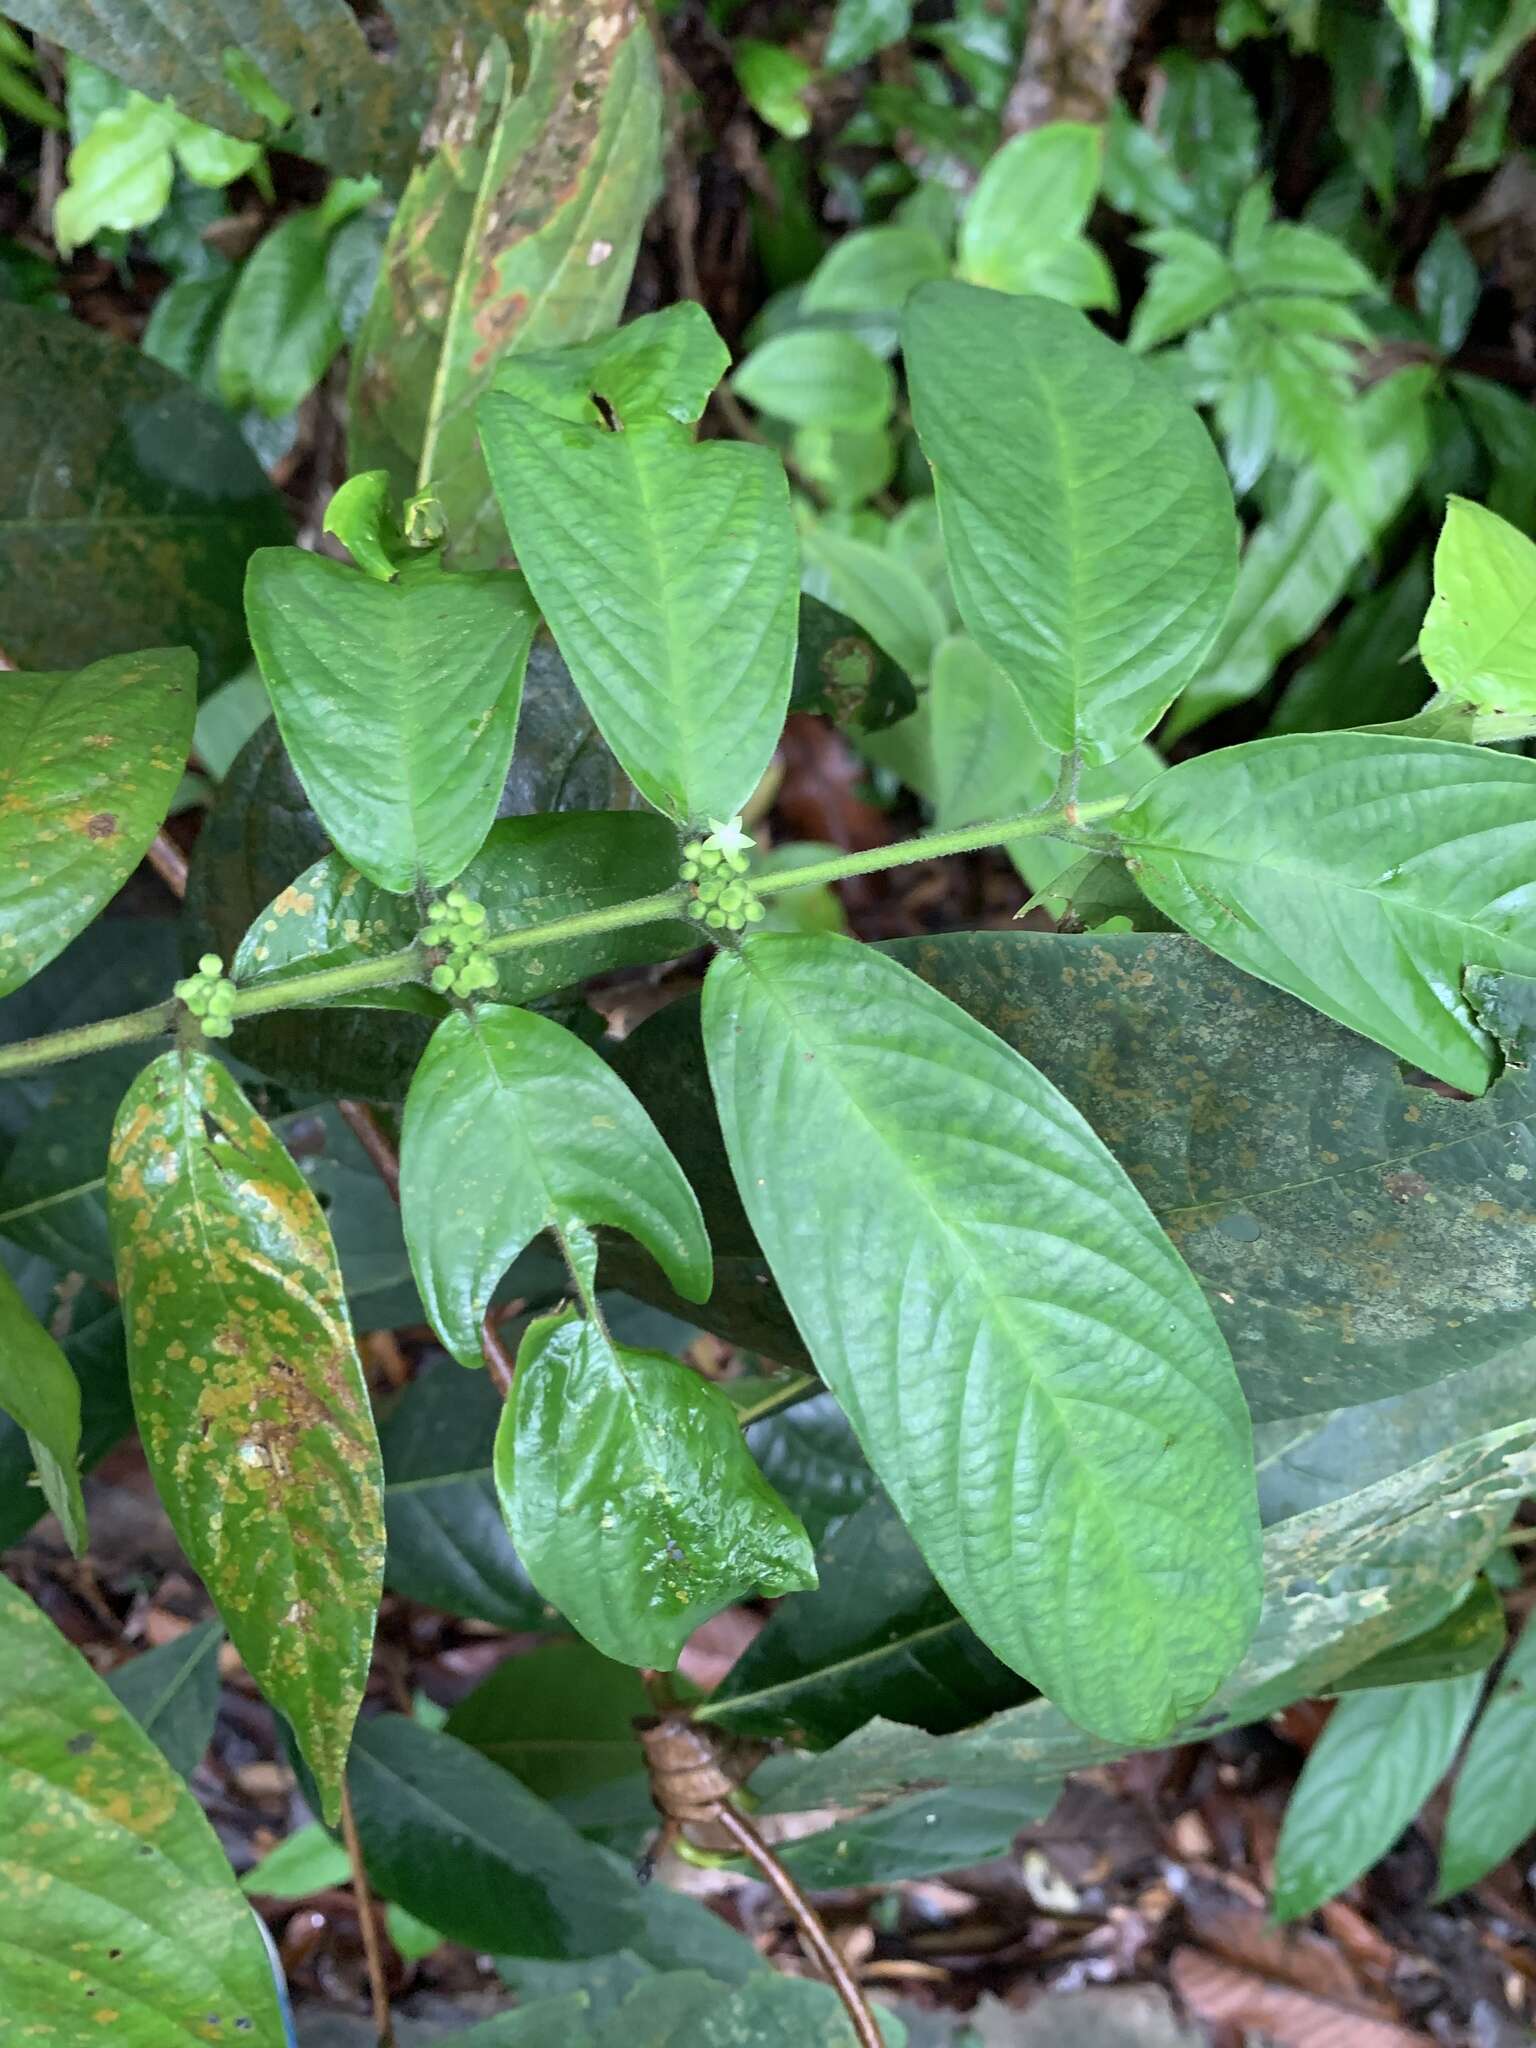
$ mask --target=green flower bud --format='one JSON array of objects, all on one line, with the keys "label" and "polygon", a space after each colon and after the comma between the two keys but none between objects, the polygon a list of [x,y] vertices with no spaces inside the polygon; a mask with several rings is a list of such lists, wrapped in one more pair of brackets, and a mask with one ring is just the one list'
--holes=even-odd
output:
[{"label": "green flower bud", "polygon": [[434,967],[429,978],[429,985],[435,992],[446,993],[453,983],[453,969],[445,963]]},{"label": "green flower bud", "polygon": [[755,923],[763,920],[766,915],[766,908],[762,901],[755,896],[751,896],[744,908],[744,917],[748,923]]},{"label": "green flower bud", "polygon": [[713,929],[724,929],[728,921],[725,912],[717,908],[712,908],[707,911],[705,920],[707,925]]},{"label": "green flower bud", "polygon": [[707,908],[703,902],[696,899],[686,904],[686,914],[691,918],[697,921],[704,921],[707,916]]},{"label": "green flower bud", "polygon": [[203,977],[214,980],[222,977],[222,962],[219,955],[209,952],[200,957],[198,964],[198,971]]},{"label": "green flower bud", "polygon": [[228,1014],[233,1010],[236,994],[235,986],[227,980],[222,980],[212,986],[209,993],[208,1002],[210,1010],[215,1013]]}]

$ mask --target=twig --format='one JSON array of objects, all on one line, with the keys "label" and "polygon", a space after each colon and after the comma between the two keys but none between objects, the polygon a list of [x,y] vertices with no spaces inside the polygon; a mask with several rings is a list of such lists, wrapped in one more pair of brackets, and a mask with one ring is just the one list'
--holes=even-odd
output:
[{"label": "twig", "polygon": [[146,858],[155,872],[178,902],[184,900],[188,879],[188,863],[185,854],[163,827],[156,835],[147,851]]},{"label": "twig", "polygon": [[341,1796],[341,1829],[351,1871],[351,1879],[363,1943],[378,2048],[395,2048],[395,2036],[391,2016],[385,1962],[376,1907],[367,1876],[354,1816],[349,1787],[343,1777]]}]

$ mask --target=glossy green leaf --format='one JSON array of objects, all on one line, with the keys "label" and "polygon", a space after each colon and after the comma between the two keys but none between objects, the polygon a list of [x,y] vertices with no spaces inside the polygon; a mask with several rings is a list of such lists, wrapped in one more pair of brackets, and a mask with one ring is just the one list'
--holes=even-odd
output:
[{"label": "glossy green leaf", "polygon": [[520,1347],[516,1377],[496,1438],[496,1484],[512,1540],[534,1583],[603,1655],[628,1663],[672,1670],[686,1639],[702,1621],[757,1590],[771,1596],[816,1584],[813,1550],[802,1526],[763,1480],[742,1440],[734,1411],[723,1395],[677,1359],[616,1345],[600,1323],[574,1316],[534,1324]]},{"label": "glossy green leaf", "polygon": [[[437,149],[411,178],[393,222],[377,290],[353,355],[348,449],[353,469],[387,468],[402,497],[429,482],[444,510],[453,558],[460,566],[487,567],[505,555],[505,541],[476,432],[473,409],[507,353],[580,342],[611,327],[622,311],[642,227],[660,181],[661,98],[653,49],[639,6],[625,0],[606,11],[602,36],[587,33],[592,18],[585,0],[548,0],[527,16],[528,60],[516,66],[499,36],[485,51],[464,42],[453,54],[440,91],[452,118],[428,131]],[[484,0],[502,34],[512,19],[503,0]]]},{"label": "glossy green leaf", "polygon": [[599,1955],[637,1943],[644,1930],[641,1892],[631,1873],[583,1840],[552,1808],[466,1744],[398,1714],[385,1714],[360,1723],[346,1772],[369,1874],[382,1893],[455,1940],[477,1950],[558,1959]]},{"label": "glossy green leaf", "polygon": [[1101,130],[1078,121],[1054,121],[1012,137],[990,158],[971,196],[960,225],[956,274],[970,284],[1005,292],[1058,294],[1049,290],[1051,260],[1082,232],[1098,189],[1103,149]]},{"label": "glossy green leaf", "polygon": [[1262,522],[1248,542],[1225,624],[1165,726],[1165,739],[1180,737],[1220,712],[1257,694],[1269,681],[1281,657],[1310,637],[1347,589],[1350,578],[1377,538],[1406,502],[1429,454],[1424,404],[1432,373],[1420,368],[1396,372],[1360,399],[1357,417],[1370,468],[1370,500],[1375,512],[1369,527],[1313,472],[1296,479],[1277,515]]},{"label": "glossy green leaf", "polygon": [[798,305],[802,313],[897,311],[917,286],[945,277],[950,266],[940,239],[925,228],[888,223],[847,234],[834,243],[803,289]]},{"label": "glossy green leaf", "polygon": [[371,181],[338,180],[318,206],[289,214],[264,236],[243,265],[219,329],[216,357],[218,386],[225,403],[237,412],[251,406],[277,420],[294,410],[316,386],[343,344],[343,333],[327,287],[326,256],[336,230],[369,200],[377,188]]},{"label": "glossy green leaf", "polygon": [[565,1240],[588,1226],[603,1224],[627,1231],[648,1247],[682,1294],[703,1300],[710,1288],[710,1252],[696,1199],[645,1113],[597,1054],[553,1021],[528,1011],[496,1008],[455,1014],[437,1027],[406,1099],[401,1146],[401,1203],[414,1270],[432,1321],[461,1364],[480,1364],[480,1322],[501,1274],[543,1229]]},{"label": "glossy green leaf", "polygon": [[1079,749],[1091,763],[1114,759],[1146,734],[1207,655],[1226,611],[1236,573],[1236,523],[1222,466],[1197,415],[1171,392],[1163,376],[1093,330],[1080,314],[1034,299],[1015,301],[946,283],[915,293],[903,323],[916,426],[933,470],[958,610],[971,634],[1013,681],[1042,739],[1062,753]]},{"label": "glossy green leaf", "polygon": [[156,646],[186,645],[197,654],[205,687],[232,675],[246,657],[240,582],[251,549],[289,539],[289,518],[225,409],[132,347],[62,316],[10,305],[0,333],[0,389],[27,397],[6,410],[6,460],[0,472],[0,521],[7,535],[0,565],[0,601],[6,655],[21,669],[63,669]]},{"label": "glossy green leaf", "polygon": [[[0,1245],[0,1260],[15,1273],[26,1304],[53,1329],[80,1390],[79,1470],[89,1471],[132,1429],[133,1416],[127,1381],[122,1326],[115,1302],[95,1287],[82,1287],[38,1261]],[[38,1462],[32,1446],[21,1426],[0,1410],[0,1549],[9,1548],[37,1522],[49,1505],[40,1487],[34,1483]]]},{"label": "glossy green leaf", "polygon": [[884,426],[893,411],[896,393],[892,371],[857,336],[837,329],[804,328],[773,336],[751,352],[732,376],[733,389],[755,408],[794,425],[870,431]]},{"label": "glossy green leaf", "polygon": [[4,1267],[0,1265],[0,1407],[23,1431],[42,1497],[58,1517],[73,1552],[82,1556],[89,1537],[77,1465],[81,1428],[80,1388],[64,1352],[27,1306],[18,1287]]},{"label": "glossy green leaf", "polygon": [[687,822],[739,812],[768,765],[782,725],[795,651],[796,544],[783,468],[771,450],[730,442],[695,443],[691,431],[727,359],[703,309],[685,303],[635,322],[602,341],[548,355],[510,357],[479,413],[487,460],[518,559],[603,736],[649,802]]},{"label": "glossy green leaf", "polygon": [[330,1815],[339,1797],[341,1771],[367,1672],[382,1576],[381,1468],[370,1409],[326,1220],[297,1166],[218,1062],[198,1053],[170,1052],[147,1068],[124,1101],[114,1134],[108,1193],[135,1406],[146,1457],[177,1537],[206,1582],[247,1669],[296,1729]]},{"label": "glossy green leaf", "polygon": [[1441,1841],[1437,1898],[1446,1899],[1474,1884],[1504,1860],[1536,1827],[1536,1775],[1530,1768],[1532,1739],[1536,1734],[1536,1631],[1527,1620],[1487,1699],[1457,1773]]},{"label": "glossy green leaf", "polygon": [[1449,1767],[1481,1695],[1481,1677],[1477,1675],[1355,1693],[1340,1701],[1308,1758],[1289,1800],[1276,1854],[1273,1911],[1279,1921],[1299,1918],[1339,1892],[1386,1854]]},{"label": "glossy green leaf", "polygon": [[251,563],[246,596],[252,640],[288,751],[316,811],[340,852],[381,887],[401,894],[454,880],[478,850],[496,812],[513,750],[524,669],[537,619],[521,578],[498,572],[449,576],[434,557],[405,566],[393,584],[299,550],[262,551]]},{"label": "glossy green leaf", "polygon": [[101,661],[72,674],[40,673],[8,676],[0,702],[0,997],[10,994],[55,956],[121,887],[158,831],[184,768],[195,708],[195,658],[185,649],[163,649]]},{"label": "glossy green leaf", "polygon": [[1465,970],[1480,964],[1536,974],[1536,763],[1452,743],[1335,732],[1264,740],[1187,760],[1153,783],[1116,821],[1134,873],[1150,900],[1225,959],[1278,985],[1456,1087],[1480,1094],[1493,1074],[1492,1047],[1462,991]]},{"label": "glossy green leaf", "polygon": [[110,1671],[106,1682],[118,1701],[142,1727],[180,1776],[188,1777],[204,1755],[212,1738],[220,1691],[218,1655],[225,1633],[217,1622],[206,1622]]},{"label": "glossy green leaf", "polygon": [[262,1933],[236,1887],[223,1850],[195,1802],[151,1741],[33,1603],[0,1577],[0,1823],[7,1846],[5,2019],[8,2031],[64,2041],[110,2040],[124,2048],[169,2048],[198,2043],[281,2048],[286,2038]]},{"label": "glossy green leaf", "polygon": [[1443,692],[1479,706],[1516,711],[1536,711],[1536,544],[1514,526],[1476,503],[1454,496],[1448,500],[1446,519],[1434,556],[1434,593],[1418,644],[1424,664]]},{"label": "glossy green leaf", "polygon": [[[820,1391],[756,1420],[755,1405],[744,1397],[742,1381],[725,1386],[746,1431],[752,1452],[765,1477],[803,1521],[814,1543],[820,1544],[830,1531],[856,1513],[878,1488],[845,1415],[831,1395]],[[772,1381],[765,1385],[765,1394],[772,1397]],[[814,1389],[815,1380],[801,1382]]]},{"label": "glossy green leaf", "polygon": [[[1150,1741],[1206,1698],[1240,1655],[1257,1605],[1257,1550],[1247,1417],[1225,1347],[1194,1284],[1130,1183],[1077,1112],[1017,1053],[890,961],[849,941],[772,936],[715,961],[705,987],[703,1033],[728,1151],[744,1205],[808,1347],[941,1584],[992,1651],[1054,1696],[1083,1724]],[[841,1278],[854,1262],[869,1283],[852,1317]],[[1029,1274],[1027,1290],[1001,1276]]]},{"label": "glossy green leaf", "polygon": [[584,1642],[570,1640],[504,1659],[449,1715],[445,1731],[510,1772],[540,1797],[553,1800],[634,1772],[642,1766],[634,1722],[651,1711],[645,1690],[635,1669],[606,1659]]}]

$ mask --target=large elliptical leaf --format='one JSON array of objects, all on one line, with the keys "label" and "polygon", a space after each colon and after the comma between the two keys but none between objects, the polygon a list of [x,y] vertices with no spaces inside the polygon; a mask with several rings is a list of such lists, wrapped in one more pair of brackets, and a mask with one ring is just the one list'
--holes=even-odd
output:
[{"label": "large elliptical leaf", "polygon": [[789,699],[797,620],[798,552],[783,467],[772,451],[735,442],[696,443],[691,430],[729,359],[702,308],[685,302],[582,347],[506,360],[478,414],[493,483],[521,566],[605,740],[648,800],[680,821],[696,822],[739,812],[769,764]]},{"label": "large elliptical leaf", "polygon": [[1196,413],[1173,393],[1163,375],[1096,331],[1080,313],[1044,299],[1011,297],[943,282],[915,292],[904,314],[903,339],[916,428],[931,465],[956,604],[967,629],[1014,683],[1044,743],[1095,764],[1114,760],[1146,736],[1198,668],[1220,628],[1237,576],[1237,525],[1225,469]]},{"label": "large elliptical leaf", "polygon": [[502,1510],[519,1557],[539,1591],[604,1655],[622,1663],[672,1669],[688,1636],[714,1613],[755,1592],[776,1596],[816,1585],[814,1552],[802,1525],[762,1477],[744,1443],[734,1410],[723,1394],[674,1357],[618,1346],[599,1321],[568,1314],[533,1324],[520,1347],[514,1384],[496,1435],[495,1474]]},{"label": "large elliptical leaf", "polygon": [[325,829],[349,862],[381,887],[402,894],[454,880],[478,850],[495,816],[514,747],[523,676],[537,618],[522,579],[502,572],[447,575],[435,554],[403,565],[393,583],[297,549],[273,549],[255,555],[247,576],[247,613],[252,641],[292,763]]},{"label": "large elliptical leaf", "polygon": [[0,1409],[17,1423],[25,1435],[43,1498],[59,1519],[74,1554],[83,1555],[87,1539],[87,1525],[77,1465],[81,1430],[80,1386],[63,1351],[30,1310],[9,1272],[0,1264]]},{"label": "large elliptical leaf", "polygon": [[109,1212],[125,1318],[134,1404],[146,1457],[177,1536],[206,1582],[245,1665],[267,1696],[292,1722],[333,1819],[347,1750],[368,1669],[384,1556],[381,1461],[329,1230],[309,1185],[272,1130],[254,1113],[224,1067],[203,1054],[171,1051],[148,1067],[126,1096],[114,1131],[108,1183]]},{"label": "large elliptical leaf", "polygon": [[1226,959],[1299,997],[1455,1087],[1480,1094],[1493,1072],[1494,1046],[1466,998],[1463,979],[1470,966],[1536,975],[1536,762],[1456,743],[1343,732],[1261,740],[1191,759],[1158,778],[1116,822],[1138,882],[1156,906]]},{"label": "large elliptical leaf", "polygon": [[10,994],[59,953],[126,881],[159,829],[185,766],[196,709],[196,659],[186,649],[162,649],[109,658],[73,673],[9,673],[0,678],[0,998]]},{"label": "large elliptical leaf", "polygon": [[123,2048],[187,2048],[210,2042],[228,2048],[281,2048],[286,2038],[262,1934],[232,1876],[224,1851],[200,1809],[153,1742],[27,1596],[0,1576],[0,1838],[5,1842],[4,2023],[10,2038],[78,2042],[97,2038]]},{"label": "large elliptical leaf", "polygon": [[590,1225],[608,1224],[639,1238],[689,1300],[703,1300],[711,1290],[711,1254],[697,1200],[644,1110],[599,1056],[563,1027],[531,1011],[498,1007],[454,1014],[436,1029],[407,1094],[402,1131],[400,1196],[413,1270],[430,1317],[450,1351],[467,1367],[481,1363],[480,1323],[502,1273],[542,1230],[553,1230],[566,1244]]},{"label": "large elliptical leaf", "polygon": [[1240,1657],[1258,1611],[1258,1543],[1250,1428],[1227,1350],[1195,1284],[1132,1186],[1082,1118],[1020,1055],[886,958],[846,940],[766,936],[713,963],[704,994],[704,1038],[729,1156],[746,1211],[814,1360],[847,1411],[868,1457],[947,1593],[994,1653],[1037,1683],[1082,1725],[1127,1741],[1154,1741],[1207,1698]]}]

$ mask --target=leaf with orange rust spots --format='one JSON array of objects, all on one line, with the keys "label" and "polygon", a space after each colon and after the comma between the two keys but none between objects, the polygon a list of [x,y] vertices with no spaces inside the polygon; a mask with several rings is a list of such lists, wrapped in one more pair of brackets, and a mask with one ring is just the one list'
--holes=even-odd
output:
[{"label": "leaf with orange rust spots", "polygon": [[238,1888],[219,1842],[192,1797],[152,1741],[30,1599],[0,1577],[0,1839],[4,1844],[5,1922],[2,2031],[7,2041],[29,2039],[64,2044],[100,2038],[115,2048],[176,2048],[193,2043],[245,2048],[280,2048],[286,2037],[261,1932]]},{"label": "leaf with orange rust spots", "polygon": [[395,217],[378,286],[354,354],[349,452],[352,471],[386,467],[402,494],[431,483],[445,511],[455,566],[485,566],[507,552],[477,439],[472,411],[504,354],[583,341],[613,325],[623,308],[640,233],[660,179],[661,98],[653,49],[636,0],[549,0],[528,18],[530,60],[517,93],[506,46],[494,41],[482,55],[461,41],[424,137],[437,151],[411,180]]},{"label": "leaf with orange rust spots", "polygon": [[131,875],[162,822],[185,765],[195,715],[197,663],[189,650],[162,649],[105,659],[73,673],[13,673],[0,677],[0,997],[11,994],[63,949]]},{"label": "leaf with orange rust spots", "polygon": [[148,1066],[125,1097],[114,1132],[108,1172],[109,1215],[126,1328],[134,1405],[149,1466],[179,1540],[204,1578],[245,1665],[274,1705],[291,1720],[334,1820],[344,1764],[367,1670],[381,1585],[384,1542],[381,1459],[329,1228],[297,1165],[220,1064],[198,1053],[171,1052]]}]

